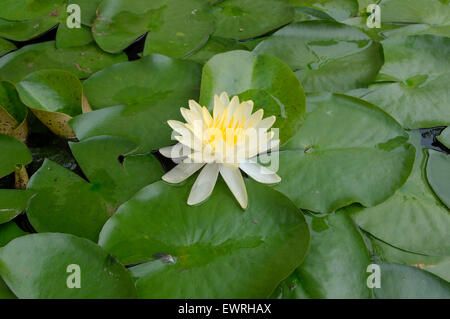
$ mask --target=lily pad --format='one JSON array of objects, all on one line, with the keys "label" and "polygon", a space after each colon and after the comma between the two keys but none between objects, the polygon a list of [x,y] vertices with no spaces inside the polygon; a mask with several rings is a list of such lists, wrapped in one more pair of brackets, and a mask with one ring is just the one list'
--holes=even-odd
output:
[{"label": "lily pad", "polygon": [[[0,274],[17,297],[29,299],[35,298],[136,298],[136,290],[129,272],[112,256],[108,254],[100,247],[91,241],[66,234],[46,233],[23,236],[17,238],[4,247],[0,249]],[[70,275],[75,273],[69,265],[76,265],[80,272],[80,288],[69,289]]]},{"label": "lily pad", "polygon": [[80,80],[73,74],[63,70],[53,70],[49,69],[37,71],[28,75],[17,84],[17,90],[21,99],[44,124],[56,134],[65,137],[72,137],[75,135],[67,122],[75,115],[81,114],[82,110],[82,102],[83,90]]},{"label": "lily pad", "polygon": [[14,138],[6,135],[0,134],[0,178],[6,176],[14,171],[16,165],[25,165],[31,162],[32,159],[31,154],[26,145]]},{"label": "lily pad", "polygon": [[[433,28],[435,32],[439,32],[443,35],[450,36],[450,7],[448,1],[444,0],[416,0],[412,2],[407,0],[383,0],[379,2],[381,13],[381,21],[384,23],[407,23],[414,27],[420,24],[422,29],[425,26]],[[429,32],[433,30],[428,30]]]},{"label": "lily pad", "polygon": [[283,143],[293,136],[302,124],[305,116],[305,97],[302,86],[288,66],[277,58],[267,55],[259,55],[248,51],[238,50],[216,55],[206,63],[203,69],[200,104],[210,108],[213,106],[214,94],[218,95],[224,91],[231,96],[238,94],[241,100],[255,100],[255,109],[263,108],[265,112],[264,116],[276,115],[277,119],[273,126],[280,129],[279,140]]},{"label": "lily pad", "polygon": [[22,103],[13,84],[4,81],[0,81],[0,133],[14,137],[21,141],[25,140],[28,134],[28,126],[26,122],[28,111],[27,107]]},{"label": "lily pad", "polygon": [[[85,93],[94,111],[75,117],[70,123],[75,132],[78,139],[82,140],[93,136],[106,135],[120,136],[133,141],[140,146],[138,151],[147,152],[170,144],[172,131],[167,124],[167,120],[174,119],[181,119],[180,107],[187,105],[189,99],[198,100],[198,89],[200,85],[200,65],[190,61],[179,61],[159,55],[153,55],[142,58],[138,61],[118,64],[99,72],[85,81],[84,86]],[[113,107],[106,106],[118,105]]]},{"label": "lily pad", "polygon": [[207,40],[213,28],[213,19],[210,4],[202,0],[155,0],[151,1],[131,0],[102,1],[99,7],[97,17],[93,26],[93,35],[95,40],[103,50],[112,53],[118,53],[135,41],[138,37],[148,32],[144,51],[145,55],[152,53],[158,53],[173,57],[180,58],[201,47]]},{"label": "lily pad", "polygon": [[8,222],[21,213],[25,210],[28,203],[30,199],[34,193],[30,191],[17,190],[7,189],[0,189],[0,224]]},{"label": "lily pad", "polygon": [[[192,183],[179,187],[170,186],[162,182],[155,183],[143,189],[130,200],[119,208],[118,212],[107,222],[101,233],[99,244],[126,264],[149,262],[132,268],[139,296],[145,298],[267,298],[278,284],[302,262],[309,245],[309,230],[302,213],[286,197],[263,185],[248,181],[249,207],[244,213],[235,201],[224,183],[220,180],[214,189],[211,199],[199,206],[187,206],[186,202]],[[233,278],[233,280],[221,280],[224,278]]]},{"label": "lily pad", "polygon": [[10,40],[17,41],[27,41],[37,37],[41,35],[50,30],[58,24],[61,20],[60,13],[64,10],[61,8],[55,15],[42,17],[31,20],[21,21],[12,21],[0,19],[0,36]]},{"label": "lily pad", "polygon": [[68,28],[66,23],[61,23],[58,28],[56,36],[56,41],[55,43],[57,48],[66,48],[77,47],[87,45],[94,41],[93,39],[91,31],[89,27],[83,25],[79,28]]},{"label": "lily pad", "polygon": [[274,298],[288,299],[293,298],[371,298],[371,291],[367,288],[366,281],[367,275],[366,268],[371,263],[368,250],[360,233],[352,220],[341,211],[334,214],[322,217],[317,217],[313,215],[306,215],[311,231],[311,245],[309,252],[301,266],[295,270],[293,274],[280,285],[272,296]]},{"label": "lily pad", "polygon": [[17,299],[17,298],[8,287],[1,277],[0,278],[0,299]]},{"label": "lily pad", "polygon": [[450,280],[450,256],[438,256],[438,257],[412,253],[394,247],[369,235],[372,249],[376,258],[383,262],[403,264],[425,270],[438,276],[449,282]]},{"label": "lily pad", "polygon": [[[106,221],[115,211],[120,204],[128,199],[142,187],[160,179],[163,173],[159,163],[151,154],[127,156],[131,151],[136,150],[136,144],[118,137],[109,137],[103,136],[94,138],[78,143],[71,143],[71,148],[89,182],[70,171],[47,159],[40,169],[30,179],[27,189],[34,191],[38,194],[31,200],[27,210],[27,214],[32,225],[39,232],[59,232],[68,233],[87,238],[97,242],[99,232]],[[122,163],[118,160],[122,159]]]},{"label": "lily pad", "polygon": [[390,114],[406,128],[414,129],[441,126],[450,124],[450,109],[448,105],[450,94],[448,87],[450,80],[450,64],[448,58],[450,54],[450,38],[428,35],[422,35],[403,38],[393,38],[383,41],[383,45],[385,57],[385,62],[378,76],[378,80],[383,82],[373,85],[368,92],[360,96],[362,98],[381,107]]},{"label": "lily pad", "polygon": [[11,42],[4,39],[0,38],[0,57],[5,54],[16,49],[16,46]]},{"label": "lily pad", "polygon": [[215,55],[221,53],[234,50],[244,50],[247,48],[245,44],[236,40],[232,39],[228,39],[217,37],[211,37],[205,45],[200,49],[187,57],[186,59],[199,63],[204,64]]},{"label": "lily pad", "polygon": [[103,52],[94,45],[90,45],[73,48],[57,49],[54,41],[49,41],[36,44],[31,44],[0,58],[0,80],[7,80],[14,83],[18,83],[27,75],[36,71],[46,69],[60,69],[72,72],[80,79],[84,79],[96,72],[106,67],[116,63],[128,60],[125,54],[111,55]]},{"label": "lily pad", "polygon": [[102,1],[103,0],[68,0],[68,4],[76,4],[80,6],[80,11],[82,12],[81,19],[81,23],[87,26],[91,26],[93,23],[96,17],[96,12],[98,7]]},{"label": "lily pad", "polygon": [[443,130],[439,136],[437,136],[437,140],[445,146],[450,149],[450,128],[447,127],[447,128]]},{"label": "lily pad", "polygon": [[308,94],[307,99],[309,112],[303,125],[296,134],[279,153],[279,175],[283,181],[275,187],[294,201],[299,207],[318,212],[328,213],[358,201],[365,206],[373,206],[385,200],[404,184],[410,173],[414,162],[414,148],[407,141],[408,135],[391,117],[375,106],[358,99],[343,95],[323,93],[321,94]]},{"label": "lily pad", "polygon": [[373,82],[382,64],[382,54],[379,44],[375,42],[367,35],[361,31],[350,26],[330,21],[307,21],[291,24],[278,31],[272,36],[262,42],[255,48],[254,52],[274,55],[287,63],[295,72],[307,92],[323,91],[338,92],[343,92],[360,87],[364,87]]},{"label": "lily pad", "polygon": [[425,179],[426,154],[420,145],[420,133],[412,132],[410,137],[416,148],[416,158],[413,170],[407,182],[394,195],[384,202],[376,206],[368,208],[352,208],[353,218],[360,227],[375,237],[397,248],[411,252],[432,256],[450,256],[450,244],[447,237],[450,232],[450,214],[447,208],[435,196]]},{"label": "lily pad", "polygon": [[380,265],[381,271],[381,288],[374,288],[374,292],[375,298],[382,299],[450,299],[450,284],[444,280],[428,272],[416,268],[393,263],[383,263]]},{"label": "lily pad", "polygon": [[8,20],[13,20],[17,21],[28,20],[40,17],[51,14],[54,11],[60,8],[64,4],[65,0],[42,0],[38,1],[22,0],[2,0],[2,10],[0,14],[0,18]]},{"label": "lily pad", "polygon": [[428,150],[428,160],[426,170],[427,179],[429,184],[441,201],[450,209],[450,155],[440,152],[432,150]]},{"label": "lily pad", "polygon": [[[28,234],[28,233],[19,228],[15,222],[11,221],[3,224],[0,224],[0,247],[4,246],[12,240],[18,237],[23,236]],[[0,280],[1,282],[1,277]]]},{"label": "lily pad", "polygon": [[226,0],[220,2],[214,6],[215,26],[214,36],[235,39],[249,39],[262,35],[285,25],[291,22],[294,16],[293,8],[284,0],[261,0],[257,1],[251,0]]},{"label": "lily pad", "polygon": [[329,16],[338,21],[342,21],[358,14],[358,4],[357,0],[288,0],[292,5],[296,6],[309,8],[325,12]]}]

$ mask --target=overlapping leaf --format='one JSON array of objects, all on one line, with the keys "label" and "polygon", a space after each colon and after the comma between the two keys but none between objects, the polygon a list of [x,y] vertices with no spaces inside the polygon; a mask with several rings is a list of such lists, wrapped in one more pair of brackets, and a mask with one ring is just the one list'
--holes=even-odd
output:
[{"label": "overlapping leaf", "polygon": [[364,33],[350,26],[330,21],[307,21],[291,24],[280,30],[257,46],[254,51],[258,53],[262,53],[274,55],[286,62],[295,72],[307,92],[323,91],[344,92],[352,89],[366,86],[374,80],[378,71],[382,64],[382,57],[379,45],[373,41]]},{"label": "overlapping leaf", "polygon": [[[4,247],[0,249],[0,274],[17,297],[24,298],[136,298],[136,290],[129,272],[112,256],[108,254],[97,245],[91,241],[66,234],[45,233],[24,236],[17,238]],[[77,265],[80,270],[81,289],[70,289],[67,283],[70,279],[70,270],[69,265]]]},{"label": "overlapping leaf", "polygon": [[249,208],[243,213],[225,184],[221,181],[216,186],[210,199],[199,206],[187,206],[186,201],[192,182],[178,188],[161,182],[155,183],[143,189],[130,200],[120,207],[119,211],[107,222],[101,233],[99,244],[126,264],[148,262],[132,268],[140,298],[264,298],[269,296],[279,282],[283,279],[299,265],[304,257],[309,243],[309,231],[303,215],[286,197],[267,187],[250,181],[246,183],[249,196]]},{"label": "overlapping leaf", "polygon": [[282,181],[276,188],[292,199],[299,207],[319,212],[330,212],[355,202],[368,206],[376,205],[391,196],[408,179],[414,160],[414,148],[406,142],[408,136],[394,120],[375,106],[358,99],[338,94],[308,94],[307,99],[309,112],[303,125],[297,133],[279,153],[279,171]]}]

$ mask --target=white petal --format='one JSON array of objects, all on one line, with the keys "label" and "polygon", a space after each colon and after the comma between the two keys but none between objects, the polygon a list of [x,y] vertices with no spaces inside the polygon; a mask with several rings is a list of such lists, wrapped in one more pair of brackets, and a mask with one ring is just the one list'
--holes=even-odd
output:
[{"label": "white petal", "polygon": [[189,100],[189,102],[188,103],[191,111],[196,112],[201,115],[202,113],[202,108],[197,102],[193,100]]},{"label": "white petal", "polygon": [[191,190],[188,200],[188,205],[194,205],[202,202],[208,198],[211,194],[213,190],[216,183],[219,171],[219,164],[213,163],[215,164],[207,164],[202,170],[196,180]]},{"label": "white petal", "polygon": [[175,131],[183,135],[187,134],[191,131],[185,125],[184,123],[179,121],[173,120],[169,120],[168,122],[167,120],[168,125]]},{"label": "white petal", "polygon": [[248,198],[246,190],[246,186],[239,168],[230,168],[224,165],[220,165],[220,172],[223,178],[233,194],[243,209],[246,209],[248,204]]},{"label": "white petal", "polygon": [[198,121],[202,121],[202,114],[200,113],[194,112],[191,110],[184,108],[180,108],[181,113],[183,117],[189,124],[193,124],[197,122]]},{"label": "white petal", "polygon": [[179,183],[183,181],[189,177],[206,164],[202,163],[181,163],[176,166],[162,177],[163,180],[169,183]]},{"label": "white petal", "polygon": [[266,167],[260,165],[256,163],[246,162],[247,163],[242,163],[240,164],[240,168],[251,177],[255,180],[261,183],[268,184],[273,184],[278,183],[282,180],[281,179],[277,174]]},{"label": "white petal", "polygon": [[177,158],[184,157],[190,154],[191,153],[191,149],[184,145],[180,143],[178,143],[174,145],[161,148],[159,151],[162,155],[168,158],[173,158],[171,159]]},{"label": "white petal", "polygon": [[255,127],[260,122],[263,117],[264,112],[263,109],[259,109],[259,110],[252,114],[246,123],[245,128],[251,127]]},{"label": "white petal", "polygon": [[230,102],[228,94],[225,92],[223,92],[221,93],[219,98],[224,108],[227,107]]},{"label": "white petal", "polygon": [[272,127],[272,126],[275,122],[276,121],[276,117],[274,116],[270,116],[260,121],[256,126],[257,129],[262,129],[267,130]]},{"label": "white petal", "polygon": [[226,105],[228,105],[228,102],[224,105],[219,97],[220,96],[215,95],[214,97],[214,101],[213,116],[214,120],[215,120],[222,114],[224,110]]}]

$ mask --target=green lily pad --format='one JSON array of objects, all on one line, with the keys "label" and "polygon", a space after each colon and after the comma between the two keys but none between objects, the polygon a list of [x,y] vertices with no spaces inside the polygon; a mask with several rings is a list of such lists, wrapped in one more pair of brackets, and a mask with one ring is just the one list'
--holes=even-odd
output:
[{"label": "green lily pad", "polygon": [[9,189],[0,189],[0,224],[8,222],[25,210],[28,203],[30,199],[34,193],[30,191],[17,190]]},{"label": "green lily pad", "polygon": [[0,278],[0,299],[17,299],[17,298],[8,287],[1,277]]},{"label": "green lily pad", "polygon": [[428,182],[431,187],[442,202],[450,209],[450,155],[440,152],[432,150],[428,150],[428,159],[426,169],[426,174]]},{"label": "green lily pad", "polygon": [[102,1],[103,0],[68,0],[68,5],[72,4],[76,4],[80,6],[80,11],[82,12],[81,19],[81,23],[84,25],[88,26],[92,26],[93,23],[96,17],[96,12],[98,7]]},{"label": "green lily pad", "polygon": [[155,157],[150,154],[129,155],[138,148],[127,140],[117,137],[103,136],[95,137],[76,143],[69,143],[71,150],[83,172],[90,182],[98,188],[98,191],[112,206],[117,207],[128,199],[143,187],[155,181],[159,180],[164,173],[163,169]]},{"label": "green lily pad", "polygon": [[290,3],[295,6],[310,8],[324,12],[330,16],[334,19],[338,21],[342,21],[346,19],[358,15],[358,4],[357,0],[289,0]]},{"label": "green lily pad", "polygon": [[232,39],[228,39],[217,37],[211,37],[208,41],[202,48],[186,58],[186,59],[202,64],[206,63],[210,59],[215,55],[221,53],[234,50],[244,50],[247,48],[245,44],[236,40]]},{"label": "green lily pad", "polygon": [[[384,23],[407,23],[417,30],[416,26],[420,24],[420,28],[422,29],[426,26],[446,36],[450,36],[450,7],[448,1],[444,0],[417,0],[412,2],[407,0],[383,0],[379,2],[381,13],[381,21]],[[433,32],[433,30],[428,29],[428,32]]]},{"label": "green lily pad", "polygon": [[16,49],[16,46],[11,42],[4,39],[0,38],[0,57],[5,54]]},{"label": "green lily pad", "polygon": [[32,159],[31,154],[26,145],[14,138],[6,135],[0,134],[0,178],[10,174],[14,171],[16,165],[25,165],[31,162]]},{"label": "green lily pad", "polygon": [[350,26],[330,21],[306,21],[289,25],[278,31],[266,40],[262,42],[255,48],[254,52],[274,55],[287,63],[295,72],[307,92],[325,91],[336,92],[343,92],[360,87],[364,87],[373,82],[382,64],[382,54],[379,44],[375,42],[367,35],[361,31]]},{"label": "green lily pad", "polygon": [[265,112],[264,116],[276,115],[277,119],[273,127],[280,128],[279,140],[283,143],[293,136],[302,124],[305,116],[305,98],[302,86],[288,66],[277,58],[267,55],[260,55],[250,52],[239,50],[216,55],[206,63],[203,69],[200,104],[207,106],[211,109],[213,105],[214,95],[218,95],[224,91],[230,96],[239,95],[241,100],[254,100],[256,109],[263,108]]},{"label": "green lily pad", "polygon": [[128,60],[125,54],[111,55],[103,52],[94,45],[83,46],[75,48],[57,49],[54,41],[40,43],[29,45],[0,58],[0,80],[7,80],[14,83],[18,83],[27,75],[36,71],[46,69],[62,69],[74,73],[78,78],[83,79],[106,67],[116,63]]},{"label": "green lily pad", "polygon": [[120,52],[132,43],[140,36],[148,32],[144,51],[145,55],[152,53],[158,53],[177,58],[181,58],[202,46],[207,40],[213,28],[213,19],[210,4],[202,0],[185,0],[181,2],[177,0],[156,0],[149,2],[137,0],[114,0],[102,2],[99,7],[97,17],[93,26],[93,35],[95,40],[103,50],[113,53]]},{"label": "green lily pad", "polygon": [[4,246],[15,238],[29,234],[20,229],[14,221],[13,221],[8,222],[3,224],[0,224],[0,247]]},{"label": "green lily pad", "polygon": [[450,284],[446,281],[432,274],[417,268],[393,263],[383,263],[380,265],[381,273],[381,288],[374,288],[374,292],[375,298],[382,299],[450,299]]},{"label": "green lily pad", "polygon": [[445,256],[450,255],[450,244],[447,237],[450,232],[450,214],[448,210],[435,196],[425,179],[426,154],[420,145],[420,134],[416,132],[411,132],[411,139],[417,149],[415,162],[413,170],[405,185],[386,201],[376,206],[368,208],[352,208],[351,212],[356,223],[367,232],[381,240],[400,249],[415,253],[433,256]]},{"label": "green lily pad", "polygon": [[257,1],[249,0],[227,0],[220,2],[214,6],[215,26],[214,36],[235,39],[250,39],[267,33],[289,23],[293,20],[294,14],[293,8],[284,0],[261,0]]},{"label": "green lily pad", "polygon": [[372,236],[368,235],[370,239],[371,244],[374,254],[381,262],[396,263],[414,267],[425,270],[438,276],[449,282],[450,280],[450,256],[438,256],[438,257],[412,253],[394,247],[377,239]]},{"label": "green lily pad", "polygon": [[[0,249],[0,274],[17,297],[26,299],[39,298],[136,298],[136,290],[129,272],[117,260],[91,241],[66,234],[50,233],[34,234],[17,238],[4,247]],[[69,288],[70,276],[75,275],[76,271],[71,270],[70,265],[78,265],[80,273],[80,288]]]},{"label": "green lily pad", "polygon": [[[49,160],[45,161],[41,168],[33,175],[26,188],[38,193],[30,202],[27,212],[30,222],[38,232],[59,232],[68,233],[87,238],[97,242],[99,232],[106,221],[115,211],[117,207],[132,196],[142,187],[160,179],[163,172],[158,161],[150,154],[142,155],[126,156],[136,148],[136,144],[118,137],[103,136],[94,138],[78,143],[70,143],[71,148],[83,171],[89,180],[88,182],[69,170],[64,168]],[[118,160],[123,157],[122,163]]]},{"label": "green lily pad", "polygon": [[362,237],[359,231],[351,219],[342,212],[338,212],[334,214],[322,217],[317,217],[313,215],[306,215],[311,231],[311,245],[309,252],[301,266],[295,270],[293,274],[280,285],[272,296],[274,298],[281,298],[285,299],[298,298],[370,298],[371,293],[366,284],[368,273],[366,272],[367,266],[371,263],[369,253]]},{"label": "green lily pad", "polygon": [[90,28],[86,26],[82,25],[81,28],[68,28],[65,23],[61,23],[58,28],[56,36],[56,40],[55,44],[57,48],[69,48],[82,46],[90,44],[93,40],[92,34]]},{"label": "green lily pad", "polygon": [[[180,187],[174,187],[159,181],[143,189],[130,200],[119,208],[118,212],[106,223],[100,235],[99,244],[125,264],[148,262],[132,268],[139,296],[145,298],[267,298],[278,284],[302,262],[309,245],[309,230],[302,213],[287,198],[263,185],[248,180],[249,208],[243,213],[224,183],[219,181],[208,201],[199,206],[188,206],[186,202],[192,182]],[[224,278],[235,278],[232,280],[221,280]]]},{"label": "green lily pad", "polygon": [[10,40],[19,41],[27,41],[45,33],[60,23],[64,15],[65,7],[60,7],[50,15],[39,17],[31,20],[17,21],[13,21],[5,20],[0,18],[0,36]]},{"label": "green lily pad", "polygon": [[[75,117],[70,123],[75,132],[78,139],[82,140],[93,136],[106,135],[120,136],[133,141],[140,146],[138,151],[147,152],[170,144],[172,130],[167,124],[167,120],[181,120],[180,107],[187,105],[189,99],[198,100],[198,89],[200,85],[200,65],[190,61],[180,61],[159,55],[151,55],[137,61],[118,64],[97,73],[84,82],[84,92],[94,111]],[[106,106],[118,105],[113,107]]]},{"label": "green lily pad", "polygon": [[91,106],[94,110],[110,106],[114,106],[123,104],[128,105],[150,105],[162,100],[168,100],[177,101],[175,106],[179,112],[179,107],[187,103],[187,98],[196,98],[198,95],[201,67],[195,63],[190,61],[182,61],[155,54],[132,62],[127,62],[113,65],[95,74],[84,82],[84,92]]},{"label": "green lily pad", "polygon": [[450,129],[448,126],[447,128],[443,130],[439,136],[437,136],[437,140],[445,146],[450,149]]},{"label": "green lily pad", "polygon": [[297,133],[279,153],[279,175],[283,180],[276,188],[292,199],[299,207],[318,212],[328,213],[355,202],[368,206],[373,206],[385,200],[404,184],[410,173],[414,162],[414,148],[406,143],[408,135],[392,118],[375,106],[358,99],[343,95],[323,93],[324,94],[308,94],[307,99],[309,112],[303,125]]},{"label": "green lily pad", "polygon": [[24,20],[28,20],[51,14],[54,11],[60,8],[65,1],[66,0],[42,0],[38,1],[22,0],[2,0],[2,10],[0,14],[0,18],[10,20],[20,21]]},{"label": "green lily pad", "polygon": [[75,135],[67,122],[74,116],[82,113],[82,103],[83,89],[80,81],[75,75],[67,71],[47,69],[34,72],[28,75],[17,84],[17,90],[21,99],[32,111],[46,126],[56,134],[65,137],[72,137]]},{"label": "green lily pad", "polygon": [[406,128],[421,128],[450,125],[450,109],[447,104],[450,99],[450,93],[448,89],[448,84],[450,80],[450,64],[448,58],[450,54],[450,38],[426,35],[401,38],[393,38],[383,41],[383,45],[385,57],[385,62],[378,76],[379,81],[385,81],[372,86],[368,92],[360,96],[362,98],[381,107],[390,114]]},{"label": "green lily pad", "polygon": [[18,95],[15,86],[8,82],[0,81],[0,133],[14,137],[22,141],[25,140],[28,134],[28,127],[26,121],[28,111],[27,107],[23,104]]}]

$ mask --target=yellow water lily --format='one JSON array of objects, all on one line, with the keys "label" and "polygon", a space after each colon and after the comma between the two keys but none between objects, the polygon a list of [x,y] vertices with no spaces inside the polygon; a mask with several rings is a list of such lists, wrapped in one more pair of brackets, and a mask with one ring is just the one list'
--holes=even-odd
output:
[{"label": "yellow water lily", "polygon": [[276,119],[274,115],[263,119],[263,112],[262,108],[252,113],[254,104],[252,100],[241,102],[236,95],[230,100],[228,94],[224,92],[219,96],[215,94],[213,112],[212,116],[206,107],[201,106],[193,100],[189,100],[189,109],[181,108],[181,113],[186,123],[173,120],[168,121],[169,126],[174,130],[174,138],[179,142],[174,145],[160,149],[161,154],[174,160],[178,165],[161,178],[165,181],[171,183],[180,183],[202,168],[202,169],[191,190],[188,200],[188,205],[193,205],[203,202],[211,195],[219,174],[219,172],[242,208],[246,209],[248,202],[248,198],[244,181],[240,170],[244,171],[248,176],[261,183],[272,184],[280,182],[281,178],[272,170],[257,163],[257,156],[272,150],[279,146],[279,140],[274,138],[274,130],[269,131]]}]

